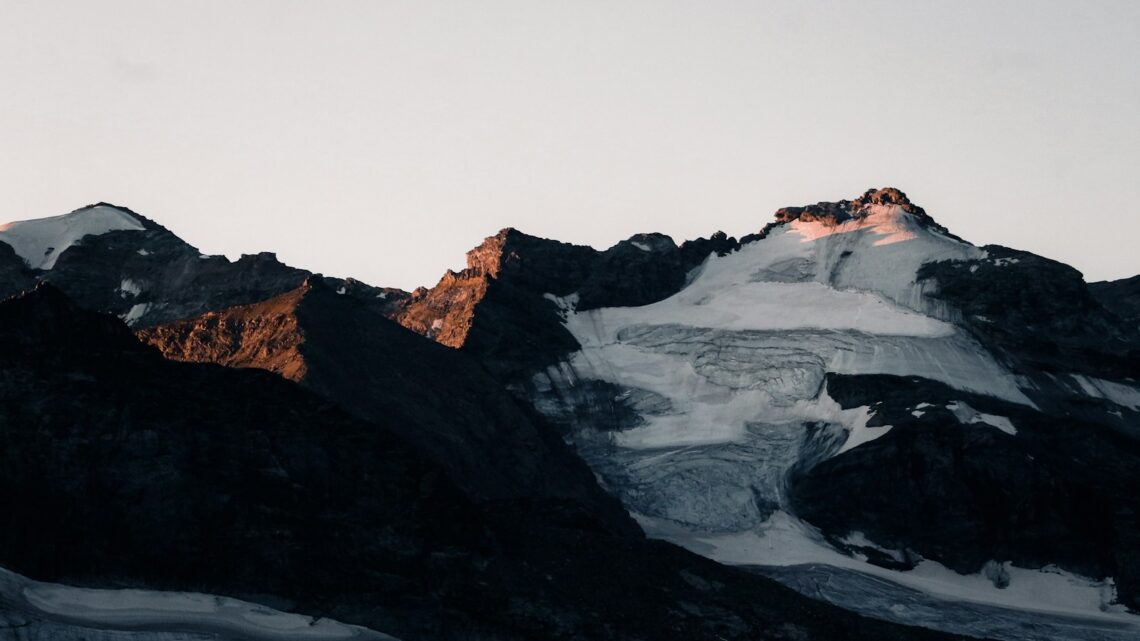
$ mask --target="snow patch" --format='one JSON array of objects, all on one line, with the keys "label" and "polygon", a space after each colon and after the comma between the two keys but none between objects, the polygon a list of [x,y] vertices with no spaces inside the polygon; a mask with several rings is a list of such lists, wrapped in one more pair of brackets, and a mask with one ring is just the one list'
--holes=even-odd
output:
[{"label": "snow patch", "polygon": [[648,252],[652,251],[652,248],[647,244],[641,242],[635,241],[630,241],[630,244],[641,251]]},{"label": "snow patch", "polygon": [[128,325],[132,326],[145,315],[151,306],[149,303],[140,303],[132,306],[127,312],[119,317]]},{"label": "snow patch", "polygon": [[341,295],[345,295],[346,293],[346,289],[343,285],[336,290],[336,294]]},{"label": "snow patch", "polygon": [[852,531],[839,540],[840,542],[848,546],[859,548],[867,548],[875,550],[885,555],[898,563],[906,563],[906,556],[900,550],[885,548],[875,543],[866,537],[864,533],[859,531]]},{"label": "snow patch", "polygon": [[130,279],[123,279],[118,289],[122,298],[138,296],[142,291],[141,285]]},{"label": "snow patch", "polygon": [[[1007,563],[1000,564],[1003,581],[1008,575],[1008,585],[1000,589],[985,571],[963,576],[932,560],[922,560],[910,571],[889,570],[845,555],[831,547],[818,529],[782,511],[777,511],[764,523],[748,531],[714,535],[693,532],[668,521],[634,514],[635,518],[650,537],[667,540],[713,560],[731,565],[787,566],[816,563],[857,571],[891,581],[941,598],[980,603],[1013,609],[1108,620],[1140,629],[1140,618],[1129,614],[1118,602],[1113,578],[1098,580],[1077,575],[1052,566],[1035,569],[1015,567]],[[888,551],[863,537],[859,539],[880,550]]]},{"label": "snow patch", "polygon": [[1140,389],[1127,385],[1106,380],[1078,374],[1070,374],[1070,376],[1084,393],[1095,398],[1107,400],[1117,405],[1135,410],[1140,412]]},{"label": "snow patch", "polygon": [[139,248],[136,253],[141,256],[147,256],[151,255],[151,252],[144,248]]},{"label": "snow patch", "polygon": [[543,293],[544,299],[551,301],[556,305],[564,317],[569,314],[574,312],[579,301],[579,294],[575,292],[566,296],[562,297],[549,293]]},{"label": "snow patch", "polygon": [[917,222],[898,205],[888,205],[876,204],[869,207],[866,217],[849,220],[837,225],[829,225],[820,221],[805,222],[801,220],[795,220],[790,225],[792,230],[804,237],[804,242],[817,240],[828,236],[851,233],[866,230],[879,237],[873,241],[876,246],[888,245],[917,239]]},{"label": "snow patch", "polygon": [[10,245],[31,269],[48,270],[53,268],[60,255],[87,236],[97,236],[113,231],[125,230],[138,231],[145,230],[141,222],[122,210],[108,206],[98,206],[54,217],[0,224],[0,241]]},{"label": "snow patch", "polygon": [[983,413],[960,401],[954,401],[946,405],[946,409],[950,410],[962,424],[975,424],[980,423],[992,426],[1010,435],[1016,435],[1017,431],[1011,421],[1006,417]]}]

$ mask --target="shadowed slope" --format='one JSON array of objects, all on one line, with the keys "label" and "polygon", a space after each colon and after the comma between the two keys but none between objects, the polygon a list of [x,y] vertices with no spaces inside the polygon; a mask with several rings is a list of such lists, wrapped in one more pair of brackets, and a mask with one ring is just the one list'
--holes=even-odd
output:
[{"label": "shadowed slope", "polygon": [[529,414],[467,354],[438,345],[394,323],[355,300],[324,287],[317,279],[309,279],[301,288],[261,303],[233,308],[139,332],[139,336],[173,359],[267,369],[297,382],[367,420],[383,421],[428,453],[447,470],[453,481],[477,499],[543,498],[569,502],[561,507],[577,518],[595,518],[610,528],[634,534],[636,528],[616,503],[599,489],[588,469],[551,429]]}]

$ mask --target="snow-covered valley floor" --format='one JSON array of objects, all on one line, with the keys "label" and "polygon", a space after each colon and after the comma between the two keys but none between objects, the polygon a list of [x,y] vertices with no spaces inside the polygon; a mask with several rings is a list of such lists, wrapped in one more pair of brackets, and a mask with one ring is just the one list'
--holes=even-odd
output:
[{"label": "snow-covered valley floor", "polygon": [[[933,561],[923,560],[911,571],[890,570],[844,554],[831,547],[813,527],[779,510],[767,522],[749,531],[729,534],[696,533],[662,519],[635,516],[650,537],[670,541],[694,552],[726,564],[751,568],[814,598],[873,617],[962,634],[1014,641],[1046,639],[1081,641],[1113,641],[1140,638],[1140,616],[1127,613],[1122,606],[1112,604],[1116,592],[1110,580],[1098,581],[1053,568],[1031,569],[1001,566],[1009,585],[999,589],[985,574],[961,575]],[[861,537],[848,543],[875,548],[873,543]]]},{"label": "snow-covered valley floor", "polygon": [[365,628],[335,621],[279,611],[268,607],[231,598],[197,593],[167,592],[128,589],[120,590],[89,589],[35,581],[0,567],[0,639],[67,639],[151,641],[171,641],[187,639],[221,639],[239,641],[395,641],[393,637]]}]

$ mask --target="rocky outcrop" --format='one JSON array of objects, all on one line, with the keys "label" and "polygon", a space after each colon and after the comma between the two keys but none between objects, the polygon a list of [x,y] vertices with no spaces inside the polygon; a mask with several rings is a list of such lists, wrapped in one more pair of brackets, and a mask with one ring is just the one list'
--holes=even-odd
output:
[{"label": "rocky outcrop", "polygon": [[919,206],[911,202],[904,192],[896,188],[887,187],[879,189],[869,189],[861,196],[851,201],[821,202],[811,205],[780,208],[775,214],[776,223],[785,223],[797,220],[804,222],[820,222],[826,225],[834,226],[850,220],[867,217],[870,205],[898,205],[903,211],[928,224],[935,225],[933,219]]},{"label": "rocky outcrop", "polygon": [[1080,272],[1066,265],[1027,252],[992,245],[984,247],[986,257],[974,260],[941,261],[927,264],[918,273],[918,279],[933,284],[928,296],[948,303],[961,312],[960,322],[993,351],[1003,355],[1023,373],[1030,375],[1035,371],[1051,373],[1080,372],[1111,379],[1140,378],[1140,329],[1125,322],[1102,303],[1094,293],[1098,289],[1103,295],[1107,288],[1093,288],[1085,283]]},{"label": "rocky outcrop", "polygon": [[1127,323],[1131,324],[1136,330],[1140,332],[1140,275],[1129,278],[1112,281],[1089,283],[1089,290],[1103,306],[1113,312]]},{"label": "rocky outcrop", "polygon": [[739,247],[738,242],[722,233],[678,245],[662,234],[639,234],[604,251],[530,236],[513,229],[505,229],[468,253],[468,268],[460,272],[448,272],[433,289],[416,291],[391,317],[404,326],[441,343],[470,352],[499,376],[511,380],[533,369],[553,364],[562,356],[576,349],[578,345],[560,324],[567,305],[580,310],[615,305],[641,305],[660,300],[680,290],[688,273],[712,254],[724,254]]}]

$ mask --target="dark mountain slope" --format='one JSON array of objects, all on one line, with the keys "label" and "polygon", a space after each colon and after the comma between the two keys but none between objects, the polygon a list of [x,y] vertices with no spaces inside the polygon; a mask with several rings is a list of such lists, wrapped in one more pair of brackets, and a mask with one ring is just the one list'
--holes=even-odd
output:
[{"label": "dark mountain slope", "polygon": [[189,589],[236,596],[268,594],[294,602],[297,610],[372,627],[408,639],[941,639],[946,635],[876,622],[803,598],[762,578],[717,565],[668,545],[593,531],[537,524],[523,510],[513,523],[486,521],[436,468],[381,425],[359,421],[280,377],[264,372],[167,361],[135,340],[119,320],[79,309],[51,287],[0,303],[0,436],[5,443],[0,464],[0,563],[31,576],[91,585]]},{"label": "dark mountain slope", "polygon": [[[984,247],[988,257],[979,260],[930,262],[918,272],[918,280],[932,280],[938,288],[931,296],[950,303],[962,313],[961,322],[995,353],[1003,354],[1023,372],[1043,371],[1053,373],[1079,372],[1111,379],[1129,377],[1140,378],[1140,328],[1121,319],[1128,312],[1127,283],[1108,287],[1087,285],[1078,271],[1066,265],[1026,252],[993,245]],[[1109,298],[1120,301],[1119,314],[1105,300]]]},{"label": "dark mountain slope", "polygon": [[[966,574],[978,572],[988,560],[1009,561],[1020,567],[1040,567],[1052,563],[1084,576],[1114,577],[1122,603],[1140,611],[1140,499],[1135,490],[1140,487],[1140,437],[1124,435],[1100,425],[1051,416],[1023,406],[949,388],[937,382],[911,377],[883,376],[828,375],[828,393],[844,407],[875,406],[870,425],[891,425],[889,433],[843,454],[793,472],[789,482],[796,513],[838,537],[855,530],[890,548],[913,550]],[[977,419],[977,412],[1008,419],[1014,434]]]},{"label": "dark mountain slope", "polygon": [[638,530],[616,501],[600,490],[586,465],[539,418],[526,412],[483,368],[465,354],[434,343],[398,325],[350,297],[337,294],[316,279],[309,279],[300,288],[264,302],[210,313],[202,317],[139,331],[140,338],[158,347],[170,359],[267,369],[297,382],[365,420],[384,422],[439,463],[457,484],[475,499],[555,499],[547,507],[555,512],[565,509],[568,517],[598,521],[608,528],[633,534]]},{"label": "dark mountain slope", "polygon": [[1127,322],[1131,323],[1136,330],[1140,331],[1140,275],[1129,278],[1112,281],[1089,283],[1089,290],[1103,306],[1112,311]]}]

